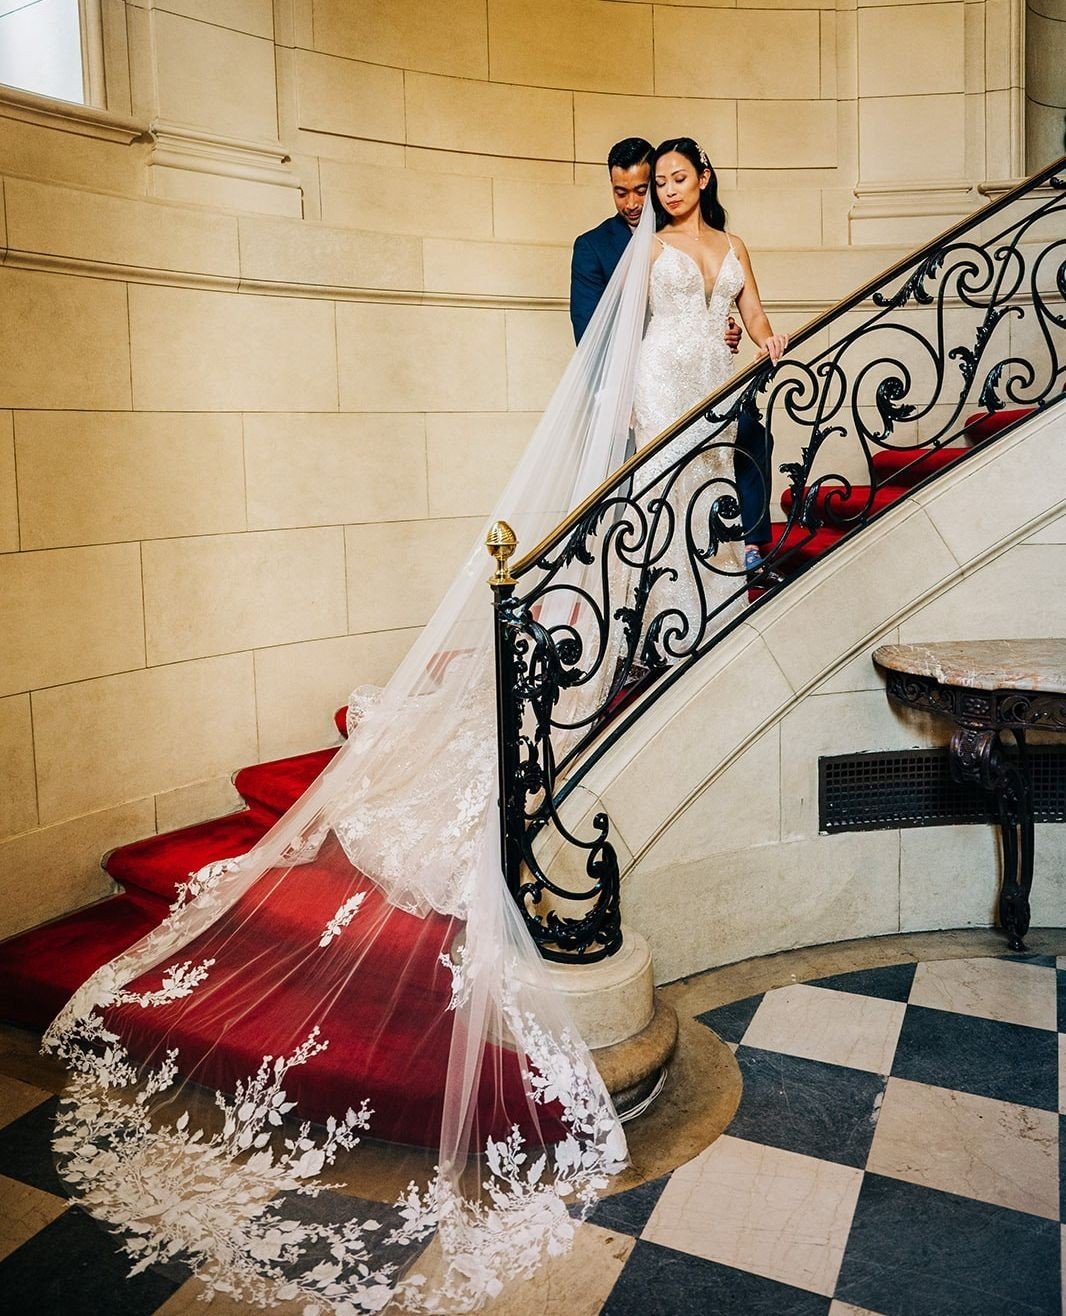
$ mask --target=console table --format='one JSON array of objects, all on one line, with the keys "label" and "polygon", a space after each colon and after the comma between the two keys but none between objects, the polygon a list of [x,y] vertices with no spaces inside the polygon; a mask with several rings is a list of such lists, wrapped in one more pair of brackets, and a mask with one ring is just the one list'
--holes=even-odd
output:
[{"label": "console table", "polygon": [[[955,726],[950,745],[951,774],[958,782],[976,782],[995,797],[1002,840],[1003,870],[998,916],[1013,951],[1022,951],[1030,920],[1029,897],[1033,878],[1034,832],[1031,790],[1026,751],[1026,733],[1033,730],[1066,733],[1066,640],[995,640],[880,646],[873,655],[874,662],[886,675],[888,696],[899,704],[949,718]],[[1009,731],[1017,744],[1017,755],[1005,754],[1002,735]]]}]

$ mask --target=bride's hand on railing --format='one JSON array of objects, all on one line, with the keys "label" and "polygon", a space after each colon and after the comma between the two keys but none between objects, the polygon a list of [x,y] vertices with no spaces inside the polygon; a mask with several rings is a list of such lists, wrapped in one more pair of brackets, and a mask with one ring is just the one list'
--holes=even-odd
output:
[{"label": "bride's hand on railing", "polygon": [[772,362],[776,363],[784,353],[788,345],[788,334],[779,333],[771,335],[760,344],[755,359],[759,360],[768,355]]}]

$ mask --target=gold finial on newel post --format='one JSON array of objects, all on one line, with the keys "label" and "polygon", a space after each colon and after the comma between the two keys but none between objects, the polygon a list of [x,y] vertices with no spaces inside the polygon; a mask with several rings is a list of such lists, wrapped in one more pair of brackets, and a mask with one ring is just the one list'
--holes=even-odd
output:
[{"label": "gold finial on newel post", "polygon": [[486,538],[486,547],[496,563],[496,571],[489,581],[493,587],[512,586],[518,583],[508,570],[508,564],[515,551],[518,542],[514,531],[507,522],[501,520],[494,522]]}]

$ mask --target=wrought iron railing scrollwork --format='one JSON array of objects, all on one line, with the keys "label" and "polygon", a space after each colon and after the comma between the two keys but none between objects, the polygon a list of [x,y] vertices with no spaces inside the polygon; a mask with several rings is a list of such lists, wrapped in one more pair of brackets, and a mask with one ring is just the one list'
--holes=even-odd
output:
[{"label": "wrought iron railing scrollwork", "polygon": [[[754,362],[634,456],[535,548],[507,570],[514,539],[492,550],[501,566],[494,579],[502,839],[506,881],[545,957],[589,963],[620,947],[619,865],[603,810],[582,819],[575,790],[592,765],[682,674],[821,555],[869,525],[898,495],[883,495],[876,455],[897,450],[915,455],[891,475],[897,489],[905,469],[915,487],[933,476],[921,468],[929,453],[964,442],[970,413],[1027,412],[1060,402],[1066,385],[1066,157],[866,284],[797,333],[779,363]],[[753,456],[736,441],[736,424],[745,410],[758,419],[778,452],[786,519],[758,577],[749,580],[737,551],[745,537],[737,475]]]}]

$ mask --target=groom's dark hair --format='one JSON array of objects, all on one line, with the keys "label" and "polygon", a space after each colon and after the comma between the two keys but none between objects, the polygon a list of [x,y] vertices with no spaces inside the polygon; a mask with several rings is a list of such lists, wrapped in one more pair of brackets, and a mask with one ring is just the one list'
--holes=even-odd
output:
[{"label": "groom's dark hair", "polygon": [[650,163],[655,148],[647,141],[636,136],[619,141],[611,148],[607,160],[607,166],[609,171],[616,167],[627,170],[641,164]]}]

